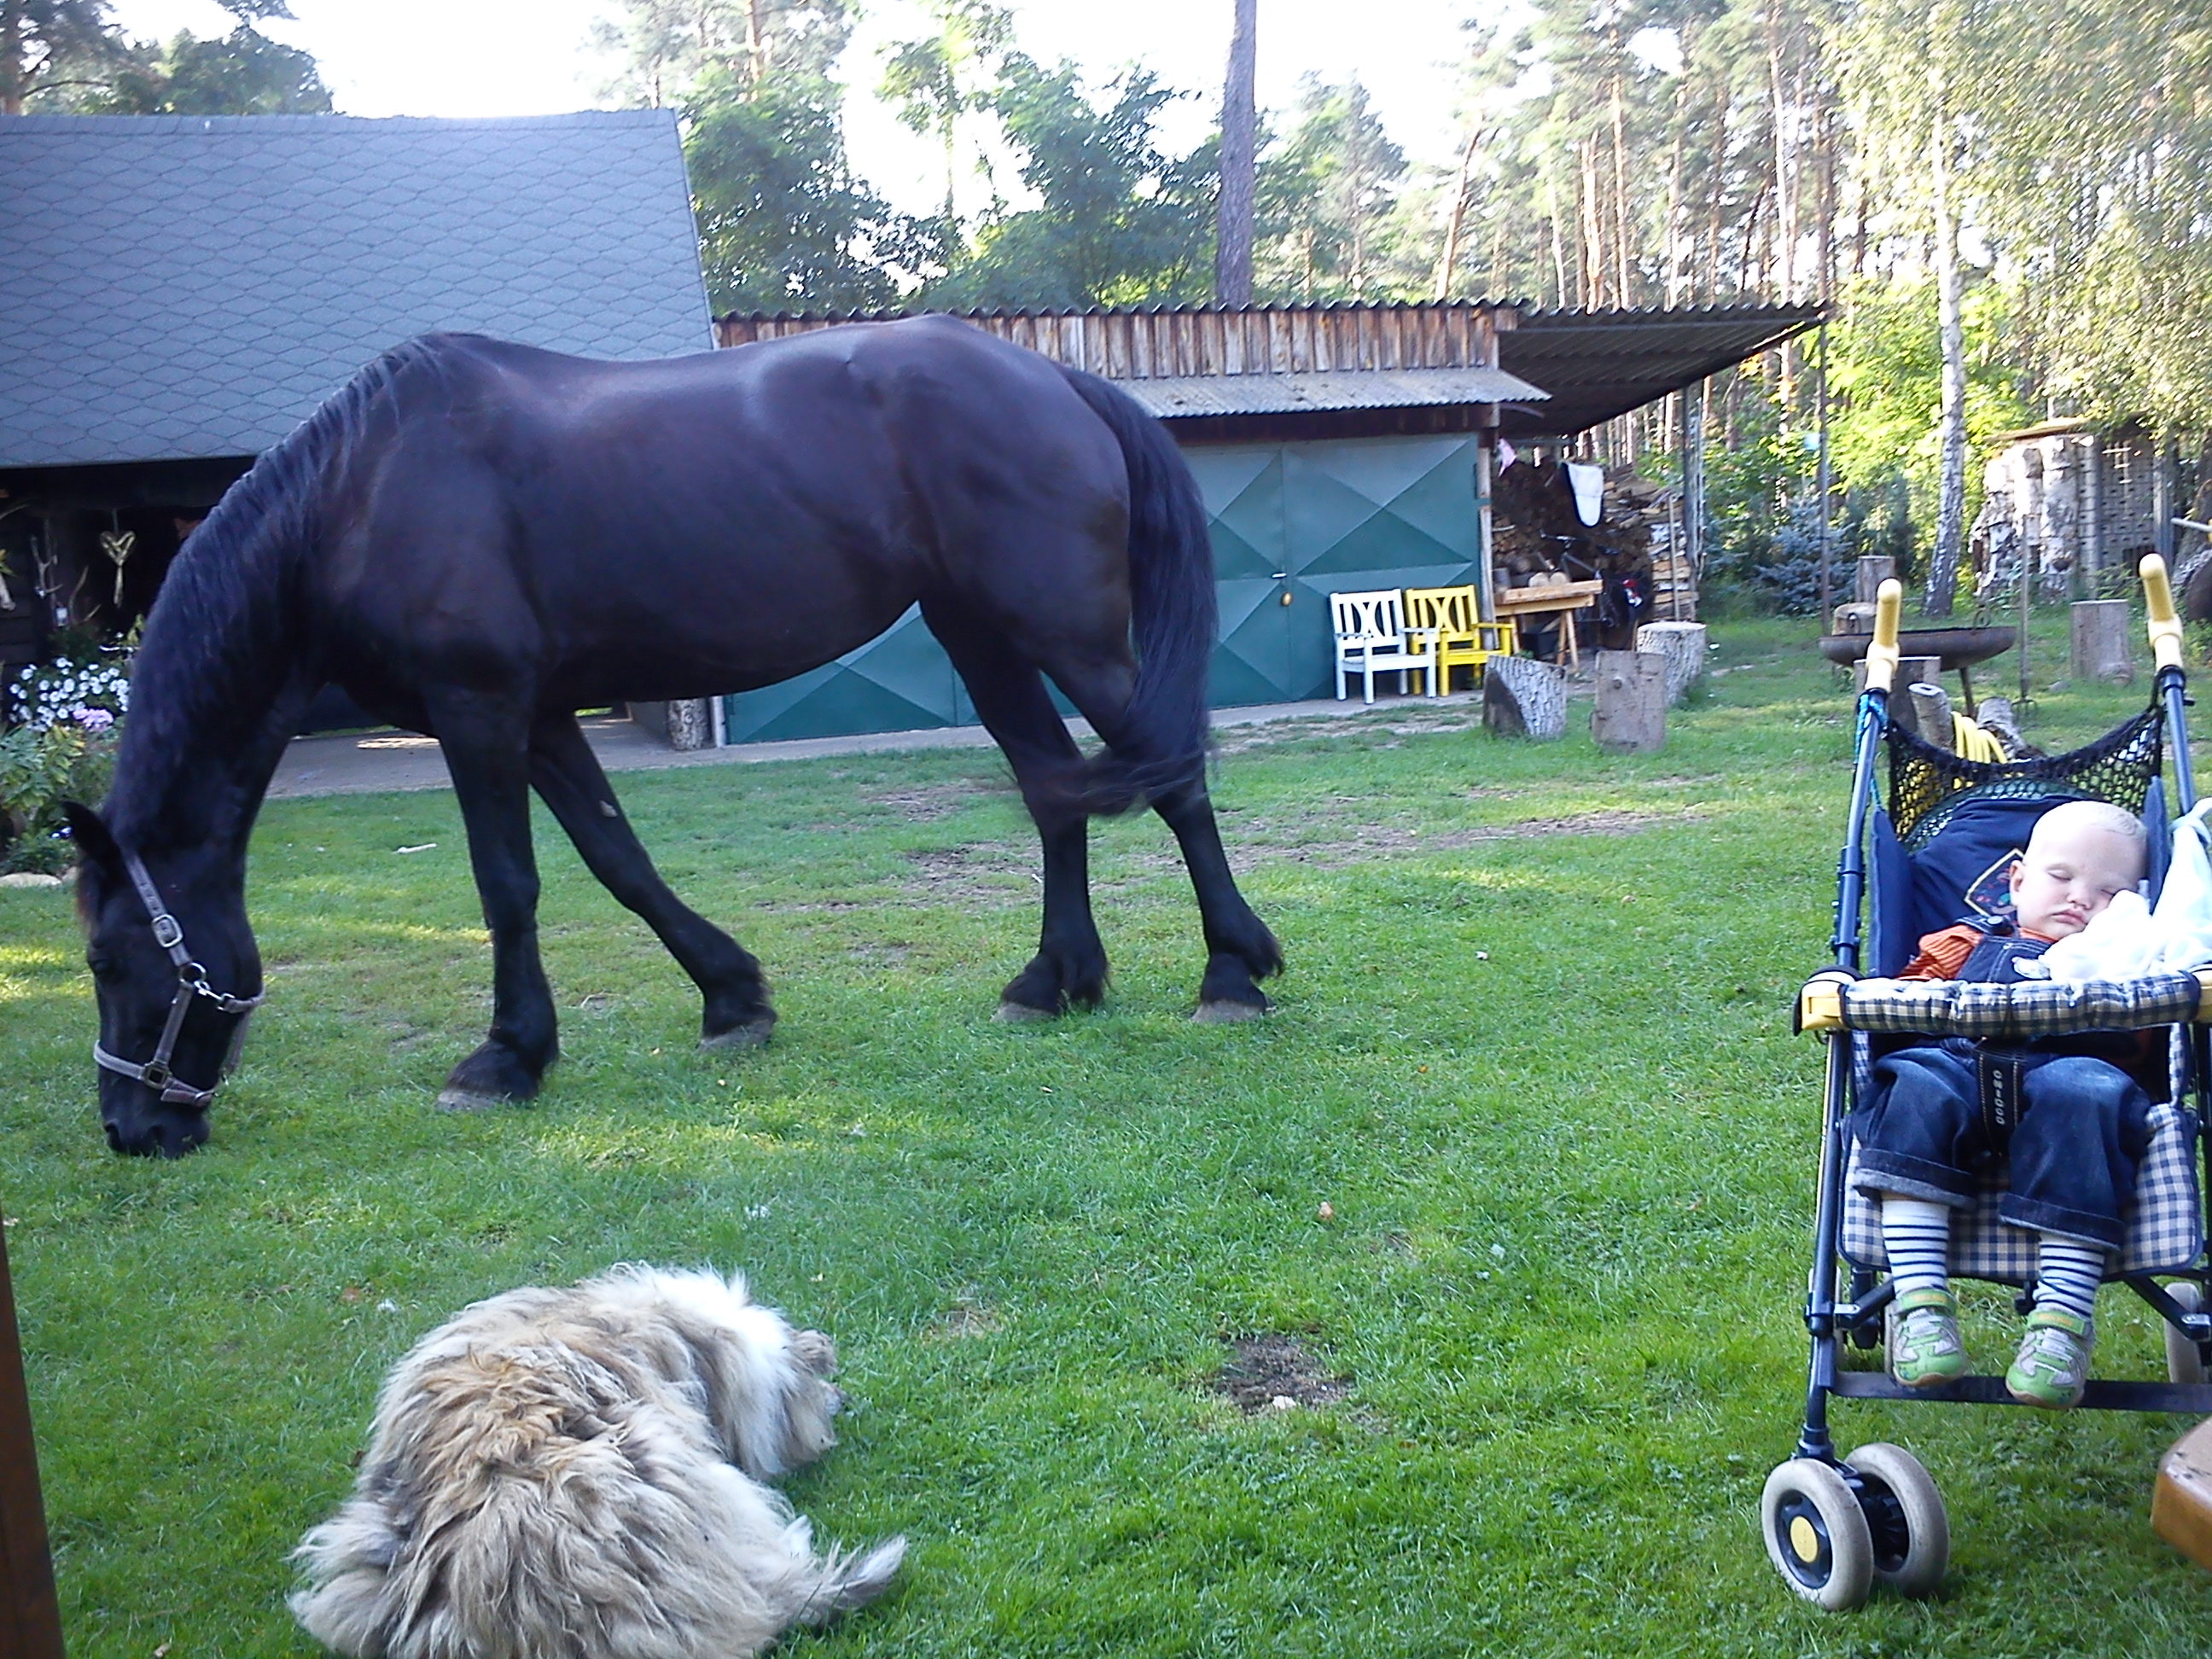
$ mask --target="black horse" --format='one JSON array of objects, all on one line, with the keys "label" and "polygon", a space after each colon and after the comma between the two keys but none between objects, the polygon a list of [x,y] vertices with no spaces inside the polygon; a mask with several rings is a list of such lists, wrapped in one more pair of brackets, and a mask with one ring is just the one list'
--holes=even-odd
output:
[{"label": "black horse", "polygon": [[[1148,800],[1178,838],[1196,890],[1208,953],[1197,1016],[1235,1019],[1267,1008],[1256,981],[1279,969],[1279,947],[1235,887],[1205,790],[1206,678],[1216,621],[1210,546],[1194,483],[1164,429],[1112,386],[945,319],[844,328],[668,361],[605,364],[468,336],[428,336],[381,357],[252,468],[188,539],[146,624],[114,789],[100,812],[71,810],[100,1017],[100,1094],[107,1139],[119,1151],[178,1155],[205,1140],[209,1098],[262,986],[243,894],[248,835],[275,766],[313,693],[333,682],[380,718],[436,737],[453,775],[495,954],[495,1012],[488,1038],[451,1072],[441,1103],[460,1108],[532,1097],[556,1053],[556,1014],[538,951],[528,791],[534,787],[608,890],[648,923],[702,992],[704,1042],[758,1043],[775,1020],[757,960],[674,897],[635,839],[575,720],[578,708],[725,694],[784,680],[861,645],[917,602],[1011,764],[1043,842],[1043,917],[1039,951],[1003,992],[1002,1017],[1045,1017],[1101,1000],[1108,969],[1088,896],[1086,818]],[[1053,709],[1048,674],[1105,743],[1086,760]]]}]

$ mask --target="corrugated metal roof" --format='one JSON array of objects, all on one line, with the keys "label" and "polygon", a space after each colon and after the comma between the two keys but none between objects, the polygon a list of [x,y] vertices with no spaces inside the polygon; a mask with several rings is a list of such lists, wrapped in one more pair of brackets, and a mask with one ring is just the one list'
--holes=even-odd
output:
[{"label": "corrugated metal roof", "polygon": [[1500,431],[1511,437],[1574,434],[1702,380],[1820,324],[1826,313],[1819,305],[1742,305],[1628,310],[1528,310],[1499,335],[1500,367],[1544,386],[1552,397],[1538,409],[1503,411]]},{"label": "corrugated metal roof", "polygon": [[252,455],[280,438],[367,361],[409,337],[435,330],[474,331],[582,356],[638,358],[695,352],[713,342],[675,117],[665,110],[481,120],[325,117],[0,118],[0,468]]},{"label": "corrugated metal roof", "polygon": [[1544,398],[1547,393],[1499,369],[1466,368],[1357,370],[1328,373],[1164,377],[1124,380],[1117,383],[1153,415],[1163,417],[1282,413],[1327,410],[1428,406]]}]

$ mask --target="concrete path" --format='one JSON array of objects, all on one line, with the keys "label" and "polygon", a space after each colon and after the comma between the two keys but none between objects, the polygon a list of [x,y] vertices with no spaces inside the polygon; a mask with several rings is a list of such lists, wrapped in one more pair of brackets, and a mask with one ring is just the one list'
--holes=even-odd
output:
[{"label": "concrete path", "polygon": [[[271,799],[450,788],[450,778],[434,738],[387,730],[367,734],[319,735],[295,739],[278,767],[268,794]],[[873,752],[990,747],[992,739],[981,726],[740,744],[699,750],[676,750],[627,719],[586,719],[583,728],[601,764],[609,772],[750,763]],[[1435,700],[1419,696],[1380,698],[1370,709],[1357,701],[1323,700],[1218,709],[1212,715],[1216,729],[1291,720],[1413,713],[1478,702],[1479,693],[1465,692]],[[1086,721],[1069,720],[1069,730],[1081,739],[1092,735]]]}]

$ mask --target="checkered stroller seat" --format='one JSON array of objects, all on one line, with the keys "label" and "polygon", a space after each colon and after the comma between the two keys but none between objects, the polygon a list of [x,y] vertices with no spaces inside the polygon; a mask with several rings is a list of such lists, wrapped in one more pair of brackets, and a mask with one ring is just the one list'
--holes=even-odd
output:
[{"label": "checkered stroller seat", "polygon": [[[2150,833],[2152,893],[2162,884],[2170,835],[2160,769],[2164,721],[2155,707],[2086,749],[2039,761],[1998,764],[1965,761],[1893,728],[1888,736],[1891,779],[1887,806],[1873,812],[1868,966],[1878,975],[1895,975],[1910,960],[1921,937],[1969,916],[2008,916],[2005,876],[2041,812],[2069,799],[2107,799],[2142,816]],[[2212,1016],[2212,994],[2191,974],[2117,983],[2027,981],[2005,986],[1869,978],[1847,988],[1844,1023],[1850,1028],[1855,1100],[1866,1098],[1877,1041],[1894,1048],[1906,1034],[2011,1039],[2075,1030],[2173,1027],[2166,1100],[2156,1103],[2116,1273],[2181,1273],[2197,1266],[2205,1245],[2196,1114],[2188,1109],[2186,1021]],[[2035,1273],[2036,1235],[1997,1218],[2006,1180],[2001,1162],[1952,1227],[1950,1271],[1955,1275],[2021,1285]],[[1886,1270],[1878,1202],[1857,1191],[1858,1145],[1854,1138],[1847,1149],[1840,1254],[1860,1269]]]}]

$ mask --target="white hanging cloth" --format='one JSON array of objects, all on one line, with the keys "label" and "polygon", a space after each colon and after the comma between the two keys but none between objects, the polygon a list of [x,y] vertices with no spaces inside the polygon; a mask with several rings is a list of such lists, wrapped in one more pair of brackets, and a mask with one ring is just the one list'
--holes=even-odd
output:
[{"label": "white hanging cloth", "polygon": [[1602,467],[1595,463],[1565,463],[1565,471],[1572,493],[1578,519],[1585,526],[1596,526],[1601,514],[1603,488]]}]

